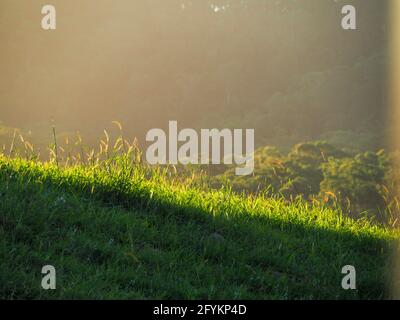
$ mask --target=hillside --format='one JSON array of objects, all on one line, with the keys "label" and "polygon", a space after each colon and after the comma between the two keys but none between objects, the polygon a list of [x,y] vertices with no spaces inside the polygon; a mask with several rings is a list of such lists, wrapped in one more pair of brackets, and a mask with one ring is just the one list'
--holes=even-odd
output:
[{"label": "hillside", "polygon": [[[387,298],[390,279],[390,256],[398,233],[373,225],[365,220],[354,221],[331,209],[311,205],[301,200],[287,202],[281,199],[263,196],[244,198],[226,189],[207,192],[167,179],[162,170],[151,170],[129,164],[122,158],[92,166],[77,166],[60,169],[54,164],[45,164],[0,156],[0,299],[26,299],[113,298],[208,299],[374,299]],[[346,265],[355,265],[357,272],[357,291],[346,291],[341,288],[341,268]],[[41,289],[41,268],[47,264],[55,266],[57,273],[57,290],[47,291]]]}]

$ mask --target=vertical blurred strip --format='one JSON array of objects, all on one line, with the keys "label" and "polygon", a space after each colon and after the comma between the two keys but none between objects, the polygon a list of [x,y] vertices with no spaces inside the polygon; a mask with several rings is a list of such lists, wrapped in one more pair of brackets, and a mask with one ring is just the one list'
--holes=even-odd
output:
[{"label": "vertical blurred strip", "polygon": [[[394,128],[390,142],[394,150],[400,150],[400,0],[391,0],[389,10],[391,31],[390,29],[390,59],[389,64],[390,86],[390,107],[388,116]],[[400,261],[399,248],[398,244],[394,250],[393,248],[393,273],[390,280],[391,296],[395,299],[400,299]],[[400,189],[396,191],[400,194]],[[400,165],[397,162],[396,166]]]},{"label": "vertical blurred strip", "polygon": [[392,0],[390,8],[391,29],[390,33],[390,68],[389,73],[391,78],[390,95],[391,108],[390,109],[392,114],[389,114],[389,117],[395,121],[395,136],[391,137],[393,146],[397,149],[400,149],[400,0]]}]

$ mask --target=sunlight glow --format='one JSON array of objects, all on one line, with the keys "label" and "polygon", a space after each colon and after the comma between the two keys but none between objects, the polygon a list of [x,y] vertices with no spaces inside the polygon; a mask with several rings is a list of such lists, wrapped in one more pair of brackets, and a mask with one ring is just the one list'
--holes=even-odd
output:
[{"label": "sunlight glow", "polygon": [[[392,0],[390,8],[391,29],[390,40],[391,47],[389,68],[390,72],[390,103],[391,107],[389,108],[390,112],[389,117],[393,119],[394,125],[393,135],[390,138],[394,149],[399,149],[400,145],[400,1],[396,0]],[[400,263],[400,258],[398,246],[393,254],[393,282],[390,284],[392,292],[393,298],[400,299],[400,273],[399,269]]]}]

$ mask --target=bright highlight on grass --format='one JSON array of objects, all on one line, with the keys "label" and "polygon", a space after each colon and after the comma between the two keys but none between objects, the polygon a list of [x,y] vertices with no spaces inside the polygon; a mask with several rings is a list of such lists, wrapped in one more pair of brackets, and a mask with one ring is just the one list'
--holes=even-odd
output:
[{"label": "bright highlight on grass", "polygon": [[[398,232],[373,225],[364,220],[355,221],[341,215],[339,211],[308,203],[300,199],[288,203],[282,199],[265,195],[245,198],[225,189],[206,192],[179,182],[170,183],[167,171],[149,171],[123,157],[91,165],[60,168],[55,165],[0,156],[0,185],[2,226],[0,232],[2,282],[0,297],[5,299],[68,298],[100,298],[213,299],[333,299],[375,299],[386,298],[386,283],[391,280],[388,257]],[[57,291],[44,291],[39,288],[41,274],[30,270],[40,270],[45,263],[57,268]],[[357,290],[343,290],[341,285],[342,269],[346,265],[354,265],[358,271]]]}]

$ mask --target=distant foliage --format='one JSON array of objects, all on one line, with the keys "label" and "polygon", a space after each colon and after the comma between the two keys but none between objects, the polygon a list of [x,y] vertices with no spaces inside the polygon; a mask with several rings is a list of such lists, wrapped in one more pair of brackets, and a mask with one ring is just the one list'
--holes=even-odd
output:
[{"label": "distant foliage", "polygon": [[[169,182],[196,187],[203,190],[224,189],[248,195],[261,194],[277,197],[292,201],[298,198],[340,210],[351,218],[367,218],[395,228],[399,225],[400,206],[398,193],[400,177],[400,153],[393,152],[389,154],[382,150],[375,152],[358,152],[341,149],[323,140],[296,144],[285,154],[276,147],[266,146],[255,151],[255,170],[253,176],[237,176],[233,167],[225,165],[172,165],[160,166]],[[136,139],[132,142],[127,140],[120,123],[114,122],[118,130],[117,136],[111,135],[106,131],[97,148],[91,148],[84,143],[79,133],[74,137],[65,137],[61,139],[54,129],[53,143],[45,151],[41,150],[16,131],[10,144],[4,145],[0,152],[9,157],[21,157],[27,160],[44,160],[62,167],[85,165],[105,167],[110,171],[115,159],[127,159],[127,167],[138,166],[142,168],[151,176],[154,168],[143,161],[143,153]]]},{"label": "distant foliage", "polygon": [[233,169],[228,169],[224,174],[212,177],[212,187],[219,187],[223,181],[229,181],[233,189],[237,192],[253,193],[268,192],[272,194],[280,194],[289,200],[299,196],[310,201],[318,201],[330,206],[339,207],[347,214],[356,218],[367,216],[391,225],[397,225],[397,218],[399,210],[397,193],[399,176],[398,169],[395,165],[397,154],[388,155],[385,151],[357,153],[346,152],[327,143],[318,141],[310,143],[302,143],[295,145],[286,156],[273,147],[263,147],[256,151],[255,160],[255,174],[251,177],[235,177]]}]

